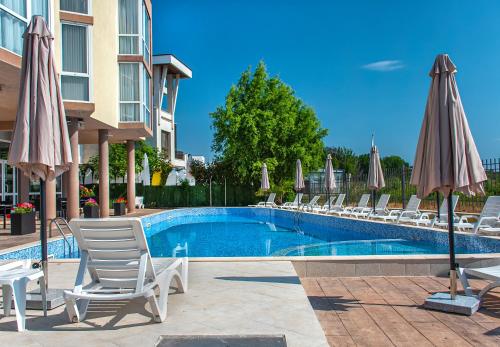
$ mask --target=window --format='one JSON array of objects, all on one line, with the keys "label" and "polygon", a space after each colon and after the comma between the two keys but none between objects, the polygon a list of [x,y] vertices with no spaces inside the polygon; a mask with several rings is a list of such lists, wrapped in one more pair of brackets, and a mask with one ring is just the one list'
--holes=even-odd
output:
[{"label": "window", "polygon": [[161,150],[167,155],[167,159],[171,159],[170,158],[171,137],[169,132],[162,130],[161,131]]},{"label": "window", "polygon": [[150,76],[142,63],[119,63],[119,78],[120,100],[120,122],[143,122],[150,128],[151,105]]},{"label": "window", "polygon": [[88,26],[76,24],[62,23],[62,63],[61,82],[62,96],[64,100],[89,101],[89,89],[90,85],[89,81],[90,73],[89,75],[88,52]]},{"label": "window", "polygon": [[150,60],[150,19],[145,5],[144,2],[142,6],[143,10],[143,24],[142,35],[143,47],[143,51],[142,51],[144,59],[149,66]]},{"label": "window", "polygon": [[90,13],[89,8],[89,0],[60,0],[60,10],[84,14],[88,14]]},{"label": "window", "polygon": [[138,0],[119,0],[119,54],[139,54],[139,48],[138,44],[139,38],[139,23]]},{"label": "window", "polygon": [[50,24],[49,19],[48,0],[0,0],[0,46],[21,56],[22,52],[23,40],[22,36],[31,17],[35,15],[40,15],[44,17],[46,21]]}]

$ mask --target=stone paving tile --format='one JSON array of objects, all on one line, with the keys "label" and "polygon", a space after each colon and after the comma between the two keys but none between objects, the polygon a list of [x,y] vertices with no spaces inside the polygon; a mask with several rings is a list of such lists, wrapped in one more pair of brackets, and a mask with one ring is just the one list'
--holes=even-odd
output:
[{"label": "stone paving tile", "polygon": [[[426,297],[435,292],[448,290],[448,279],[435,277],[423,276],[421,277],[372,277],[310,278],[304,279],[304,287],[317,316],[322,326],[330,346],[443,346],[500,346],[500,290],[494,291],[486,297],[485,305],[480,311],[471,317],[426,310],[421,307]],[[475,280],[470,282],[476,290],[482,287],[488,282]],[[322,289],[323,295],[319,295]]]}]

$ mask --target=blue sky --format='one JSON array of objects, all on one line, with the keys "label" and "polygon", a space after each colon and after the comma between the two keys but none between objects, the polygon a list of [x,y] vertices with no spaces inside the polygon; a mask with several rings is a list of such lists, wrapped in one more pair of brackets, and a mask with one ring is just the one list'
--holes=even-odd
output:
[{"label": "blue sky", "polygon": [[498,22],[500,1],[491,0],[465,1],[374,1],[218,0],[189,0],[175,1],[153,0],[154,54],[173,53],[193,70],[193,80],[181,81],[177,104],[178,148],[187,152],[213,157],[210,150],[212,135],[209,113],[222,104],[229,88],[249,65],[254,67],[260,59],[265,60],[270,75],[277,75],[294,88],[298,97],[315,109],[323,127],[330,130],[324,145],[349,147],[358,153],[368,152],[373,132],[382,155],[397,154],[412,162],[430,83],[428,74],[437,53],[448,53],[458,68],[457,81],[466,113],[481,156],[487,158],[500,156],[500,29]]}]

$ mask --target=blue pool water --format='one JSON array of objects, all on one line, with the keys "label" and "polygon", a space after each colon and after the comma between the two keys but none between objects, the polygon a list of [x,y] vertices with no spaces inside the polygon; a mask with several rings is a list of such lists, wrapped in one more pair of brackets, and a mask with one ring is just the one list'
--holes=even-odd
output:
[{"label": "blue pool water", "polygon": [[[448,254],[448,233],[444,232],[395,224],[379,223],[306,213],[298,213],[276,209],[254,208],[193,208],[166,211],[153,215],[142,217],[142,223],[152,256],[156,257],[187,256],[191,257],[314,256],[393,255]],[[460,254],[487,253],[500,253],[500,239],[467,234],[456,234],[455,240],[456,252]],[[71,248],[60,239],[49,242],[49,253],[56,258],[79,258],[78,247],[74,239],[70,237]],[[40,247],[37,245],[0,254],[0,259],[38,259],[40,255]]]}]

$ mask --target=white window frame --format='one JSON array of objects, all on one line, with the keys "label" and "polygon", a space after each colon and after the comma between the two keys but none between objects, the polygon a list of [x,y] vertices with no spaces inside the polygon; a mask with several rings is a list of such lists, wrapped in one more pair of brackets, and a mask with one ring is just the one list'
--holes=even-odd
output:
[{"label": "white window frame", "polygon": [[[118,37],[137,37],[138,53],[118,53],[121,55],[139,55],[144,57],[145,37],[144,29],[145,23],[145,17],[143,16],[148,16],[149,22],[151,26],[152,18],[148,14],[146,5],[143,0],[137,0],[137,11],[139,17],[138,24],[138,34],[119,34],[119,23],[118,26]],[[151,66],[151,41],[152,31],[149,32],[150,39],[147,45],[148,57],[147,61],[149,66]],[[149,27],[146,29],[149,30]],[[119,12],[119,6],[118,9]],[[119,41],[118,44],[119,47]]]},{"label": "white window frame", "polygon": [[[61,27],[60,25],[61,35],[61,40],[60,59],[61,63],[60,82],[61,87],[62,85],[62,76],[83,77],[88,77],[88,90],[89,100],[79,100],[63,99],[63,101],[75,102],[92,103],[93,101],[93,89],[92,66],[92,26],[87,24],[75,22],[67,21],[61,21]],[[63,46],[62,37],[63,25],[69,25],[85,27],[87,36],[86,38],[87,50],[87,73],[69,72],[63,70]]]},{"label": "white window frame", "polygon": [[[23,17],[23,16],[15,12],[6,6],[0,3],[0,11],[4,11],[9,14],[22,21],[27,25],[29,24],[29,21],[32,16],[31,0],[18,0],[20,1],[24,1],[26,5],[26,16],[28,17]],[[51,31],[53,31],[53,27],[52,8],[53,5],[51,0],[47,0],[47,19],[48,23],[47,24]],[[17,55],[21,56],[21,55],[4,47],[0,47],[0,48]]]},{"label": "white window frame", "polygon": [[[145,26],[146,16],[148,17],[150,25],[151,23],[151,19],[148,15],[147,10],[147,8],[143,0],[139,0],[141,5],[143,6],[140,7],[141,13],[141,26],[140,31],[141,47],[140,51],[144,59],[145,52],[144,51],[146,46],[145,44],[146,42],[144,29],[149,31],[149,25],[147,29]],[[146,61],[150,66],[151,56],[151,51],[150,42],[147,42],[147,51],[148,57]],[[149,32],[149,36],[151,40],[151,32]]]},{"label": "white window frame", "polygon": [[90,0],[87,0],[88,9],[88,13],[77,12],[66,10],[61,9],[60,6],[60,0],[55,0],[58,1],[59,1],[59,5],[60,11],[67,13],[72,13],[80,15],[83,15],[92,16],[92,7],[93,9],[92,2],[94,1]]},{"label": "white window frame", "polygon": [[[144,91],[144,79],[146,75],[149,77],[149,89],[150,93],[149,98],[151,95],[151,77],[148,72],[146,68],[142,62],[119,62],[119,64],[134,64],[138,66],[139,70],[138,78],[139,80],[139,101],[121,101],[121,92],[118,99],[119,107],[118,105],[119,115],[119,122],[125,123],[129,123],[140,122],[146,124],[148,128],[151,128],[152,117],[151,104],[151,97],[150,100],[150,106],[148,109],[146,102]],[[139,119],[131,121],[125,120],[122,119],[121,110],[120,104],[134,104],[139,105]],[[150,115],[149,120],[150,125],[145,123],[145,114],[144,109],[148,110]]]},{"label": "white window frame", "polygon": [[[151,81],[152,77],[149,74],[144,64],[140,63],[141,65],[142,74],[141,85],[142,90],[141,91],[141,122],[142,122],[147,125],[148,128],[151,128],[151,119],[152,115],[151,108]],[[149,79],[149,95],[145,96],[144,91],[144,82],[146,75]],[[145,114],[144,109],[147,109],[149,113],[149,124],[146,124]],[[149,97],[149,103],[150,107],[149,108],[145,105],[147,105],[146,101],[146,97]]]}]

